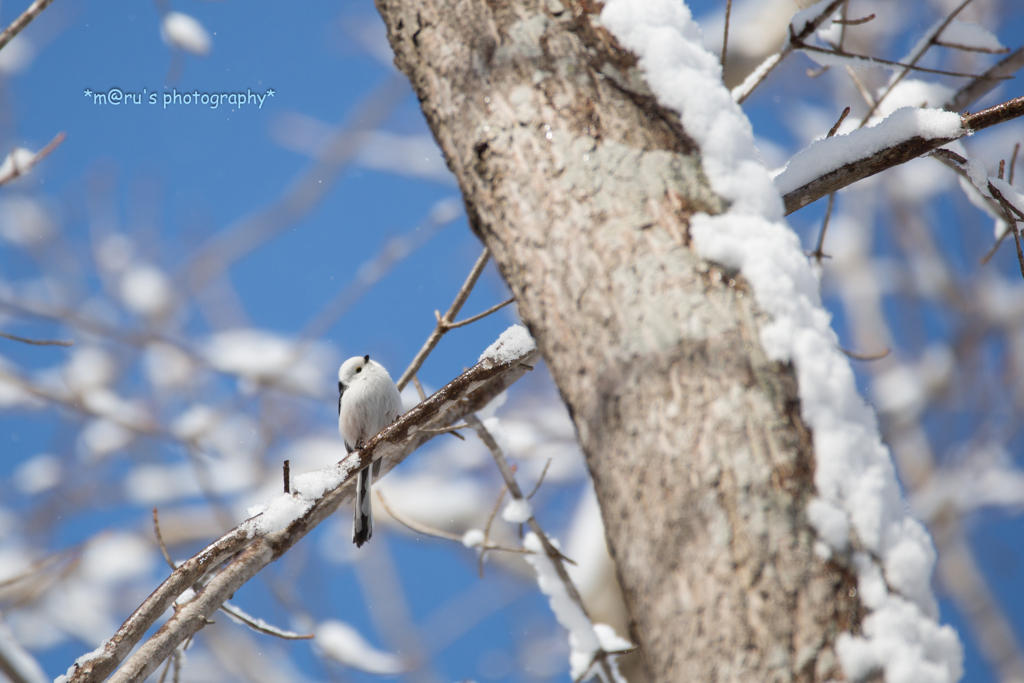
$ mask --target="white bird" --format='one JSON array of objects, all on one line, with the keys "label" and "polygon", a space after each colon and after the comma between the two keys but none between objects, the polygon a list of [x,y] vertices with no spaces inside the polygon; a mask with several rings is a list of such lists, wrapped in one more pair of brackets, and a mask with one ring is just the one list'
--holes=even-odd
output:
[{"label": "white bird", "polygon": [[[402,413],[402,401],[399,391],[385,368],[367,355],[349,358],[339,368],[339,432],[349,453],[362,448],[366,442],[395,421]],[[371,494],[372,479],[379,474],[381,462],[379,458],[358,473],[354,513],[353,542],[359,547],[371,537],[373,529]]]}]

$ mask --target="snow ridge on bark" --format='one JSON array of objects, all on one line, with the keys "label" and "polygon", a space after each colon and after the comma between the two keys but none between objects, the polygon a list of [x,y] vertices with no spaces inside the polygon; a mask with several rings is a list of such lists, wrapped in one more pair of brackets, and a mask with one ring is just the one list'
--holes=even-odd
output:
[{"label": "snow ridge on bark", "polygon": [[930,586],[936,550],[923,526],[906,513],[889,450],[881,441],[875,413],[857,392],[850,362],[839,349],[828,312],[821,305],[818,279],[795,234],[782,219],[782,197],[756,156],[751,125],[722,82],[719,61],[702,47],[700,32],[687,7],[677,0],[608,0],[600,19],[622,44],[639,56],[639,65],[660,103],[680,113],[684,129],[700,146],[702,164],[713,189],[732,204],[722,215],[695,214],[690,224],[694,247],[703,257],[739,270],[750,284],[759,305],[773,320],[761,329],[761,342],[769,359],[793,362],[798,379],[803,421],[813,430],[817,497],[807,508],[808,520],[819,534],[818,553],[824,559],[836,558],[857,570],[859,599],[868,610],[859,635],[841,634],[835,645],[846,675],[855,680],[882,669],[888,682],[952,683],[962,676],[962,648],[954,629],[938,624],[938,608]]}]

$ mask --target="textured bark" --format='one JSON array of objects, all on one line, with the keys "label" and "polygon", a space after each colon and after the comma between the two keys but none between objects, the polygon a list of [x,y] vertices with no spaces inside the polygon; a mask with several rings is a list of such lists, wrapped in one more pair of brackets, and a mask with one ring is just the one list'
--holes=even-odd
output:
[{"label": "textured bark", "polygon": [[851,572],[817,559],[804,509],[813,491],[813,457],[810,436],[800,418],[792,368],[767,361],[758,342],[763,318],[739,274],[703,262],[688,248],[688,219],[695,211],[721,212],[724,203],[711,192],[701,170],[698,148],[673,114],[655,103],[629,55],[596,23],[591,5],[553,0],[377,0],[399,67],[409,76],[435,135],[463,189],[472,227],[491,249],[571,411],[596,486],[612,554],[650,677],[658,681],[819,681],[840,675],[832,646],[839,630],[857,631],[861,611]]}]

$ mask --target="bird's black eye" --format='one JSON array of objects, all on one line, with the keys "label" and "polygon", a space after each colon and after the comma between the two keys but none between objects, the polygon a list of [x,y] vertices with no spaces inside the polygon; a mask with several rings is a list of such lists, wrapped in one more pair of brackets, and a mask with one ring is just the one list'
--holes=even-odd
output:
[{"label": "bird's black eye", "polygon": [[357,367],[356,370],[357,373],[360,373],[362,371],[362,367]]}]

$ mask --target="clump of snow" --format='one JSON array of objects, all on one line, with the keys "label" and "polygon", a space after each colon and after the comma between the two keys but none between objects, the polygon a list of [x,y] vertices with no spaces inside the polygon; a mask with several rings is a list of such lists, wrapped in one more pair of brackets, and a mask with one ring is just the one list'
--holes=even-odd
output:
[{"label": "clump of snow", "polygon": [[[584,680],[595,674],[600,668],[595,662],[595,655],[602,650],[608,652],[626,649],[631,645],[616,635],[611,627],[599,624],[593,624],[578,603],[571,598],[552,561],[545,554],[542,543],[535,533],[529,532],[524,539],[522,546],[533,553],[523,557],[536,571],[540,590],[548,596],[551,608],[559,623],[569,632],[570,656],[570,674],[573,680]],[[619,673],[616,657],[609,655],[608,660],[617,683],[626,681]],[[557,541],[550,540],[557,547]]]},{"label": "clump of snow", "polygon": [[237,375],[250,383],[242,389],[251,389],[253,383],[274,382],[285,388],[308,395],[319,396],[326,392],[337,365],[331,347],[320,342],[299,344],[272,333],[253,329],[238,329],[218,333],[212,337],[204,347],[203,356],[212,367],[222,372]]},{"label": "clump of snow", "polygon": [[281,530],[306,513],[325,492],[341,484],[356,465],[357,461],[353,460],[324,469],[293,476],[291,482],[291,493],[281,493],[263,503],[249,507],[247,511],[251,518],[239,527],[244,529],[250,537],[270,534]]},{"label": "clump of snow", "polygon": [[119,424],[105,418],[90,420],[80,433],[78,442],[84,457],[103,457],[124,448],[133,440],[134,436],[132,432]]},{"label": "clump of snow", "polygon": [[1013,466],[1005,452],[995,447],[992,453],[982,452],[973,456],[971,463],[955,470],[942,469],[935,472],[924,487],[916,491],[911,502],[914,512],[926,521],[943,512],[950,504],[962,515],[987,506],[1016,509],[1024,508],[1024,473]]},{"label": "clump of snow", "polygon": [[847,164],[870,157],[882,150],[916,137],[928,140],[937,139],[958,139],[968,132],[962,127],[960,114],[934,109],[924,109],[905,107],[895,111],[876,125],[818,140],[796,154],[781,173],[775,177],[775,183],[781,193],[786,194]]},{"label": "clump of snow", "polygon": [[196,369],[194,362],[186,353],[174,345],[162,342],[153,342],[146,346],[143,356],[143,366],[148,379],[157,389],[170,389],[185,386],[194,378]]},{"label": "clump of snow", "polygon": [[123,302],[128,309],[141,315],[150,316],[157,316],[167,311],[172,301],[172,287],[169,280],[162,270],[150,264],[137,264],[130,267],[123,275],[120,284],[120,295]]},{"label": "clump of snow", "polygon": [[219,420],[218,413],[211,407],[201,404],[196,404],[191,406],[181,415],[174,420],[171,426],[171,431],[177,438],[187,441],[197,439],[214,428]]},{"label": "clump of snow", "polygon": [[212,42],[209,34],[199,21],[189,15],[180,12],[172,11],[164,15],[161,25],[161,37],[167,45],[178,48],[198,56],[205,56],[209,54]]},{"label": "clump of snow", "polygon": [[315,631],[315,644],[329,657],[347,666],[380,675],[394,675],[402,672],[405,668],[399,656],[378,650],[368,643],[357,630],[348,624],[335,620],[329,620],[319,624]]},{"label": "clump of snow", "polygon": [[527,522],[533,515],[532,508],[529,502],[525,499],[513,499],[502,509],[502,518],[506,521],[513,524],[521,524]]},{"label": "clump of snow", "polygon": [[61,461],[55,456],[50,454],[39,454],[23,462],[14,472],[14,483],[20,492],[30,495],[37,494],[52,488],[60,482],[62,469]]},{"label": "clump of snow", "polygon": [[99,266],[112,273],[119,273],[125,270],[131,263],[135,255],[135,248],[130,238],[120,233],[110,233],[97,240],[95,257]]},{"label": "clump of snow", "polygon": [[391,473],[380,485],[390,504],[400,514],[436,528],[447,529],[463,527],[477,519],[480,510],[487,506],[490,495],[476,478],[465,476],[454,476],[454,472],[447,472],[443,475],[435,472],[425,472],[412,475]]},{"label": "clump of snow", "polygon": [[82,556],[81,567],[84,576],[90,581],[110,584],[146,576],[153,569],[155,562],[154,550],[152,545],[135,534],[122,532],[104,534],[91,541],[87,546]]},{"label": "clump of snow", "polygon": [[469,548],[474,548],[482,546],[486,537],[482,530],[473,528],[464,533],[462,540],[463,545]]},{"label": "clump of snow", "polygon": [[843,552],[841,515],[849,519],[849,530],[869,552],[854,555],[862,603],[870,610],[860,637],[842,633],[836,646],[845,674],[852,679],[882,668],[888,682],[908,680],[951,683],[961,676],[962,650],[954,629],[937,624],[930,584],[935,552],[923,527],[909,516],[903,503],[889,450],[881,441],[876,416],[857,391],[851,364],[839,349],[828,312],[821,306],[818,277],[793,231],[781,221],[781,193],[888,144],[917,135],[930,139],[962,137],[958,114],[902,109],[874,128],[815,143],[780,176],[773,188],[768,173],[756,158],[750,123],[722,84],[719,60],[701,47],[699,31],[687,8],[676,0],[608,0],[600,19],[625,47],[639,55],[639,65],[659,101],[679,112],[685,129],[700,147],[702,164],[713,190],[732,203],[728,211],[720,216],[694,215],[690,226],[694,247],[703,257],[739,269],[750,284],[759,306],[772,320],[761,329],[761,344],[771,360],[792,361],[797,376],[803,417],[813,433],[816,461],[815,482],[820,503],[810,506],[809,513],[824,541]]},{"label": "clump of snow", "polygon": [[[190,462],[163,465],[151,463],[140,464],[134,467],[124,479],[124,490],[129,500],[150,505],[197,496],[202,492],[197,476],[196,465]],[[236,493],[250,488],[258,482],[260,474],[254,461],[238,458],[228,459],[212,458],[200,453],[195,456],[201,461],[197,464],[206,472],[208,489],[220,495]]]},{"label": "clump of snow", "polygon": [[0,53],[0,74],[7,76],[12,76],[24,70],[33,60],[38,50],[30,37],[21,32],[8,42]]},{"label": "clump of snow", "polygon": [[105,386],[111,382],[114,378],[116,367],[113,359],[107,351],[94,346],[85,346],[80,348],[76,348],[63,371],[65,380],[71,389],[77,391],[85,391]]},{"label": "clump of snow", "polygon": [[521,325],[513,325],[500,335],[498,339],[493,343],[481,354],[479,361],[490,360],[497,364],[507,363],[519,358],[536,349],[536,343],[525,327]]},{"label": "clump of snow", "polygon": [[973,48],[977,50],[988,51],[995,53],[1007,51],[996,35],[978,24],[954,20],[948,24],[939,37],[940,42],[960,47]]},{"label": "clump of snow", "polygon": [[28,149],[20,147],[17,147],[7,154],[0,165],[0,178],[8,178],[17,177],[24,174],[28,170],[35,159],[35,153]]},{"label": "clump of snow", "polygon": [[56,224],[52,216],[39,201],[23,195],[9,195],[0,200],[0,235],[10,243],[24,247],[42,244],[51,238],[56,232]]}]

